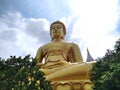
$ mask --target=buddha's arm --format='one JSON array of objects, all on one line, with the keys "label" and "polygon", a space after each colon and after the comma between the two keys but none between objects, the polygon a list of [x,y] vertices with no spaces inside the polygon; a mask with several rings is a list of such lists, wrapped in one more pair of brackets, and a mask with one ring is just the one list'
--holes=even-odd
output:
[{"label": "buddha's arm", "polygon": [[42,62],[43,58],[43,54],[42,47],[40,47],[37,52],[36,57],[37,61],[37,65],[41,66],[42,64],[43,66]]},{"label": "buddha's arm", "polygon": [[71,48],[69,54],[70,52],[69,57],[70,62],[83,62],[83,60],[80,49],[77,44],[71,43],[73,44]]}]

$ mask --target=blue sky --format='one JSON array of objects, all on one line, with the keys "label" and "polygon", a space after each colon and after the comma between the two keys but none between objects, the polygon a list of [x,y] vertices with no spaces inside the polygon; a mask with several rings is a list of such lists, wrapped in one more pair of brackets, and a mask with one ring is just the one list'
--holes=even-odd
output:
[{"label": "blue sky", "polygon": [[12,10],[19,11],[24,17],[29,18],[33,17],[36,18],[45,18],[51,21],[53,21],[53,17],[55,20],[65,16],[69,16],[71,11],[70,11],[68,3],[68,0],[64,1],[65,0],[55,0],[57,1],[53,0],[34,0],[36,1],[32,0],[1,0],[1,9],[4,10],[2,9],[8,10]]},{"label": "blue sky", "polygon": [[120,4],[119,0],[0,0],[0,44],[1,42],[0,49],[0,57],[4,58],[8,58],[10,55],[23,56],[30,54],[31,54],[32,57],[35,57],[36,52],[38,48],[48,42],[50,42],[49,27],[51,23],[57,20],[59,20],[63,22],[66,26],[67,30],[67,34],[65,40],[71,42],[77,43],[79,46],[81,50],[84,60],[86,60],[87,54],[87,47],[94,59],[101,57],[104,55],[107,49],[113,49],[115,42],[119,37],[120,39]]}]

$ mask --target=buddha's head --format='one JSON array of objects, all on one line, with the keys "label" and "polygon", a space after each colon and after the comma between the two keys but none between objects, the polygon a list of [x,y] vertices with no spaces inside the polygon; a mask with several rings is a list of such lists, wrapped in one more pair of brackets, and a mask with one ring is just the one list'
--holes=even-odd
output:
[{"label": "buddha's head", "polygon": [[66,29],[65,25],[61,22],[60,21],[56,21],[52,23],[50,27],[50,35],[53,41],[53,39],[54,39],[61,38],[59,39],[64,39],[64,37],[66,34]]}]

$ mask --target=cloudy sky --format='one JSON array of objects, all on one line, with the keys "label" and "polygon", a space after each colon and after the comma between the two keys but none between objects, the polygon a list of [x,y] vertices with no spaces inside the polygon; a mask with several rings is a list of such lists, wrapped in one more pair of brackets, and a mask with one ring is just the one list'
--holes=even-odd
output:
[{"label": "cloudy sky", "polygon": [[0,0],[0,57],[5,58],[7,58],[11,55],[21,56],[25,56],[29,54],[34,58],[38,48],[43,45],[50,41],[49,28],[50,24],[55,21],[58,20],[63,21],[66,26],[67,30],[67,34],[65,40],[71,42],[77,43],[79,46],[81,50],[84,60],[86,60],[87,54],[87,48],[88,48],[91,54],[94,59],[104,56],[105,53],[107,49],[113,49],[115,42],[119,37],[120,39],[120,1],[118,0]]}]

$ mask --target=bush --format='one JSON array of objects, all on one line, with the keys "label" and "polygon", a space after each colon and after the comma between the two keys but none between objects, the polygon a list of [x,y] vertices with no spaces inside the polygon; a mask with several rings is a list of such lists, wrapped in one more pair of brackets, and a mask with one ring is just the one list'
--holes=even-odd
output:
[{"label": "bush", "polygon": [[6,60],[5,60],[1,58],[0,59],[0,90],[52,90],[50,83],[50,81],[46,80],[44,76],[44,74],[40,69],[40,67],[35,64],[37,64],[37,60],[33,58],[30,57],[30,55],[28,55],[23,58],[14,56],[12,56]]},{"label": "bush", "polygon": [[100,58],[98,58],[96,63],[95,63],[91,72],[91,80],[93,84],[93,90],[120,90],[120,40],[119,38],[114,47],[114,50],[107,50],[107,52],[104,57]]}]

